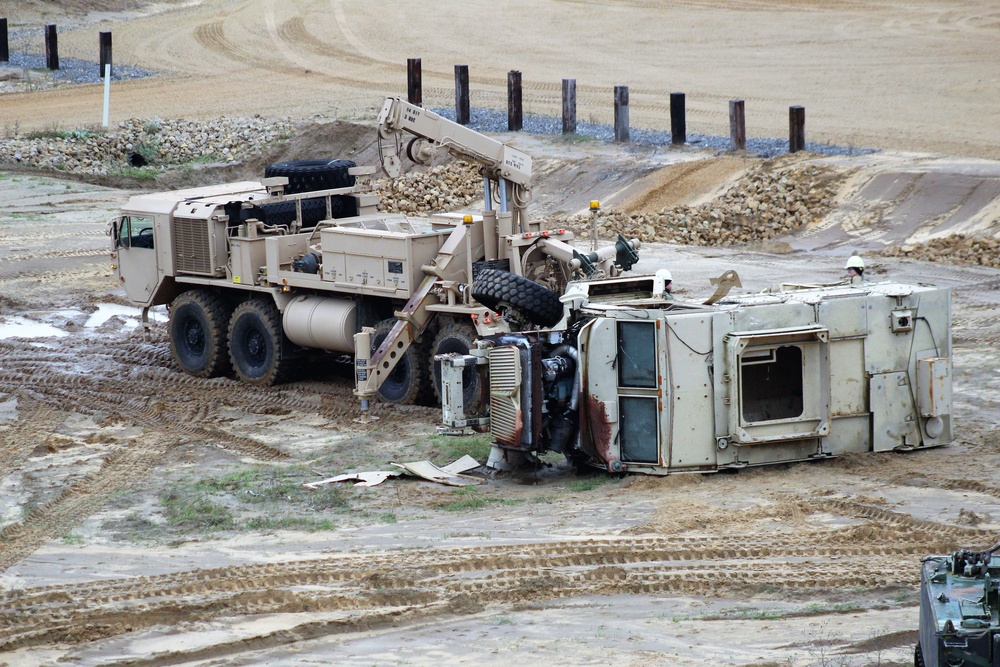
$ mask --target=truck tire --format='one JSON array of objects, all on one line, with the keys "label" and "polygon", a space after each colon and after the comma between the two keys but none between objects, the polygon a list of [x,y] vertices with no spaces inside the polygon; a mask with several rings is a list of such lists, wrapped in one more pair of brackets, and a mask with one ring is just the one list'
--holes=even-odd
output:
[{"label": "truck tire", "polygon": [[265,169],[265,177],[287,177],[289,181],[285,190],[286,194],[292,194],[337,188],[352,187],[356,179],[348,173],[349,168],[356,166],[353,161],[320,159],[316,160],[307,160],[289,161],[272,164]]},{"label": "truck tire", "polygon": [[206,378],[227,375],[231,370],[228,347],[227,329],[232,309],[219,295],[207,290],[195,289],[184,292],[175,298],[170,308],[169,333],[171,350],[178,365],[189,375]]},{"label": "truck tire", "polygon": [[509,307],[518,311],[533,324],[545,327],[555,326],[563,317],[563,306],[558,295],[545,287],[528,279],[509,272],[492,269],[485,269],[480,272],[473,285],[472,295],[475,300],[494,311]]},{"label": "truck tire", "polygon": [[[438,403],[442,403],[442,377],[441,362],[435,361],[434,356],[440,354],[451,353],[468,354],[478,336],[472,324],[458,323],[452,323],[443,327],[433,341],[431,353],[431,364],[433,376],[434,393]],[[463,401],[467,415],[474,415],[480,412],[484,404],[483,387],[478,371],[475,366],[466,366],[463,370]]]},{"label": "truck tire", "polygon": [[234,311],[229,326],[229,348],[231,363],[238,377],[246,383],[261,386],[270,386],[281,381],[287,373],[289,361],[283,358],[283,333],[280,313],[273,302],[254,298],[241,303]]},{"label": "truck tire", "polygon": [[925,667],[925,664],[922,653],[922,649],[919,643],[917,643],[914,653],[914,663],[915,667]]},{"label": "truck tire", "polygon": [[[433,396],[426,359],[429,352],[427,346],[415,342],[410,345],[392,371],[379,388],[379,395],[386,402],[398,404],[412,404],[431,405]],[[372,353],[376,351],[396,323],[396,318],[390,318],[377,323],[372,340]]]}]

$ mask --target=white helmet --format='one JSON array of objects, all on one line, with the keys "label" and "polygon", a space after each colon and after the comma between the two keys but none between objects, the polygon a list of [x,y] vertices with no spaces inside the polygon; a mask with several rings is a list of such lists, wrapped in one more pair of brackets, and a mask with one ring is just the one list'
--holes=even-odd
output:
[{"label": "white helmet", "polygon": [[846,262],[845,269],[849,269],[851,268],[864,270],[864,261],[860,256],[856,255],[852,255]]},{"label": "white helmet", "polygon": [[657,298],[670,298],[667,296],[671,291],[672,274],[668,269],[664,268],[656,271],[654,278],[653,295]]}]

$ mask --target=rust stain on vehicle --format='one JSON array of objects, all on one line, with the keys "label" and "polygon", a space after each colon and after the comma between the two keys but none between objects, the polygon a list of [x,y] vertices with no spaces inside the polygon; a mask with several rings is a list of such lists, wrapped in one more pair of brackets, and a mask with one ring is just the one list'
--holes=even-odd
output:
[{"label": "rust stain on vehicle", "polygon": [[588,417],[593,441],[597,458],[607,463],[614,458],[610,452],[612,441],[612,427],[609,421],[605,404],[590,394],[587,398]]}]

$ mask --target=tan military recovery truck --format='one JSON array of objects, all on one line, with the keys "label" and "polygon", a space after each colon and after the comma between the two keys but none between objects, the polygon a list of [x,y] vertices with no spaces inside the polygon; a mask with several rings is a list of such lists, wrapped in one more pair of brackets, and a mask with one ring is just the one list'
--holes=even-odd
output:
[{"label": "tan military recovery truck", "polygon": [[[542,329],[512,325],[507,304],[466,354],[442,355],[444,426],[488,430],[495,442],[490,465],[501,468],[522,464],[539,452],[559,451],[579,465],[594,465],[610,471],[655,474],[716,471],[756,465],[824,458],[852,452],[920,449],[951,443],[951,303],[948,289],[892,283],[775,286],[763,292],[723,298],[709,305],[671,300],[661,276],[630,277],[572,283],[561,298],[565,309],[558,325]],[[469,373],[475,373],[486,398],[471,407],[463,401]]]},{"label": "tan military recovery truck", "polygon": [[[358,394],[366,399],[378,393],[391,402],[430,402],[441,385],[433,357],[444,352],[467,353],[476,335],[473,317],[485,311],[481,304],[512,298],[529,323],[551,327],[563,316],[558,296],[574,278],[618,275],[636,262],[639,242],[620,238],[615,245],[581,254],[569,244],[573,234],[561,229],[548,230],[526,218],[532,160],[525,153],[396,98],[387,99],[377,120],[382,168],[392,176],[398,175],[402,155],[422,163],[439,150],[478,164],[484,182],[484,209],[480,215],[419,218],[379,212],[368,182],[375,168],[360,168],[347,161],[303,161],[271,165],[261,180],[132,197],[112,225],[116,275],[130,300],[143,308],[144,320],[151,306],[169,303],[169,337],[175,360],[184,371],[204,378],[234,373],[245,382],[268,385],[281,380],[295,360],[311,350],[354,353],[356,332],[370,326],[362,357],[371,361]],[[470,407],[480,392],[473,372],[465,379]],[[470,288],[476,279],[487,288],[478,295]]]}]

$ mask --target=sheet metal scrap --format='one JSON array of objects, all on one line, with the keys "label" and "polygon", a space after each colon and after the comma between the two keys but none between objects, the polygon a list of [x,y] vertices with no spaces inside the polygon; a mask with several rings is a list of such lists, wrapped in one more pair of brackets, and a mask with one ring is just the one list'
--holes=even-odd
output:
[{"label": "sheet metal scrap", "polygon": [[315,489],[328,484],[349,481],[356,481],[355,486],[362,486],[369,487],[381,484],[390,477],[398,477],[406,473],[434,482],[452,486],[463,486],[485,483],[485,480],[460,474],[480,466],[478,462],[468,454],[461,458],[443,467],[439,467],[429,461],[421,461],[405,463],[391,463],[402,470],[394,471],[375,471],[343,474],[331,478],[303,484],[306,488]]},{"label": "sheet metal scrap", "polygon": [[437,466],[429,461],[423,461],[407,463],[391,463],[396,466],[411,474],[432,482],[453,486],[464,486],[482,484],[486,481],[479,478],[461,474],[461,473],[479,466],[479,462],[467,455],[443,468]]}]

